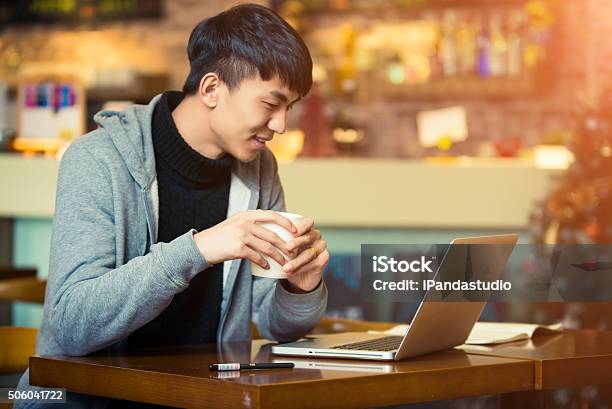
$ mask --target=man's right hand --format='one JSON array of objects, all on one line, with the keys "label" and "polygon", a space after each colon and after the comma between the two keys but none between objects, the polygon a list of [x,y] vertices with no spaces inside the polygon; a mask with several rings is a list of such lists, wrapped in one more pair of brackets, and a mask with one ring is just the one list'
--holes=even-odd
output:
[{"label": "man's right hand", "polygon": [[262,255],[267,255],[283,266],[286,261],[282,253],[286,254],[290,260],[296,256],[296,250],[288,251],[284,240],[275,233],[257,224],[257,222],[278,224],[293,233],[297,233],[297,229],[290,220],[271,210],[249,210],[240,212],[212,227],[195,234],[194,239],[201,254],[209,263],[216,264],[228,260],[243,258],[250,260],[265,269],[270,267]]}]

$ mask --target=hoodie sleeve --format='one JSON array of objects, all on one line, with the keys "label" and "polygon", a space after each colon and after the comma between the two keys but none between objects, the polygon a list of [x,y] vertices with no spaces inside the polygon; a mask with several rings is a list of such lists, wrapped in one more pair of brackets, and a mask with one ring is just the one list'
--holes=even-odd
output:
[{"label": "hoodie sleeve", "polygon": [[[309,293],[301,294],[292,293],[286,290],[278,280],[253,276],[253,319],[261,336],[267,339],[285,342],[296,340],[304,335],[317,325],[326,310],[327,302],[327,289],[324,281],[315,289]],[[261,177],[263,186],[262,191],[270,191],[270,199],[267,208],[278,211],[286,211],[283,189],[278,172],[278,166],[272,153],[266,150],[262,165]]]},{"label": "hoodie sleeve", "polygon": [[65,153],[60,165],[52,239],[47,300],[49,327],[65,354],[74,356],[85,355],[101,349],[121,340],[154,318],[168,306],[174,295],[184,290],[195,275],[209,266],[196,247],[193,237],[193,231],[188,232],[169,243],[159,243],[152,246],[149,254],[135,258],[118,267],[115,252],[115,231],[112,183],[108,170],[98,163],[86,148],[77,141]]}]

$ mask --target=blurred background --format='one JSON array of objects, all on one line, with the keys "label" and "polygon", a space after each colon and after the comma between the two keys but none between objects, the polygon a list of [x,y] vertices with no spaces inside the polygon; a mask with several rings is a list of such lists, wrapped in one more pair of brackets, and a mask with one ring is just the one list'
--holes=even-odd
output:
[{"label": "blurred background", "polygon": [[[446,243],[460,235],[519,231],[522,243],[606,243],[612,234],[609,200],[611,143],[607,119],[608,58],[612,56],[612,17],[605,14],[612,1],[592,0],[401,0],[373,1],[343,0],[275,1],[263,3],[277,10],[303,35],[313,55],[315,88],[291,113],[288,133],[276,137],[271,146],[280,163],[289,210],[312,216],[325,233],[334,256],[328,272],[330,282],[354,291],[359,282],[356,257],[362,243]],[[191,29],[202,19],[235,5],[235,1],[91,0],[35,0],[6,3],[0,7],[0,127],[3,136],[0,163],[3,264],[36,268],[43,278],[46,273],[58,158],[69,142],[95,127],[92,116],[102,108],[119,109],[130,103],[145,103],[165,89],[180,89],[189,69],[185,48]],[[373,308],[350,304],[351,291],[342,291],[332,301],[329,313],[351,318],[390,320],[404,319],[392,304]],[[13,308],[16,323],[36,321],[39,309]]]},{"label": "blurred background", "polygon": [[[354,319],[406,321],[414,314],[415,306],[407,303],[370,303],[359,298],[359,245],[367,243],[447,243],[459,236],[519,232],[521,243],[609,243],[612,239],[612,114],[609,61],[612,56],[612,0],[276,0],[258,2],[272,7],[302,34],[313,55],[315,84],[309,95],[291,112],[288,132],[276,136],[271,146],[278,159],[289,210],[313,217],[329,243],[332,257],[325,277],[331,293],[328,315]],[[158,0],[33,0],[0,3],[0,257],[0,266],[33,269],[41,280],[47,273],[58,160],[71,141],[95,127],[92,116],[102,108],[119,109],[131,103],[145,103],[165,89],[180,89],[188,72],[186,45],[191,30],[201,20],[234,5],[236,1]],[[542,322],[563,321],[567,327],[611,329],[612,309],[609,303],[491,304],[485,311],[485,319]],[[41,306],[17,301],[0,308],[0,321],[22,326],[39,326]],[[580,392],[577,401],[597,402],[597,393]]]}]

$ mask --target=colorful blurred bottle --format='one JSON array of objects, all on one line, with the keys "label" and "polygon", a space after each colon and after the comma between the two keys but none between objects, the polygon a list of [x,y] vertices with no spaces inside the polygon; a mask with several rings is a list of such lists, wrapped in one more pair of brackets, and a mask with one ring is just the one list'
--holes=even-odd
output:
[{"label": "colorful blurred bottle", "polygon": [[458,66],[458,72],[464,76],[471,76],[476,74],[477,38],[476,26],[473,17],[465,12],[459,22],[457,33],[457,44]]},{"label": "colorful blurred bottle", "polygon": [[441,30],[442,34],[440,48],[443,71],[445,77],[454,77],[457,73],[457,59],[456,36],[456,13],[452,10],[446,10],[443,15],[442,26]]},{"label": "colorful blurred bottle", "polygon": [[490,50],[491,44],[488,19],[483,16],[480,27],[478,33],[477,48],[478,46],[477,57],[477,73],[479,77],[487,78],[491,75],[490,62]]},{"label": "colorful blurred bottle", "polygon": [[519,77],[522,75],[523,67],[523,41],[521,37],[521,32],[524,16],[522,13],[517,11],[510,14],[508,18],[508,51],[507,56],[508,72],[508,76],[513,77]]},{"label": "colorful blurred bottle", "polygon": [[490,31],[491,39],[489,56],[490,60],[489,66],[491,75],[496,77],[505,76],[507,73],[507,59],[508,45],[504,34],[502,31],[501,17],[496,14],[491,17],[490,22]]}]

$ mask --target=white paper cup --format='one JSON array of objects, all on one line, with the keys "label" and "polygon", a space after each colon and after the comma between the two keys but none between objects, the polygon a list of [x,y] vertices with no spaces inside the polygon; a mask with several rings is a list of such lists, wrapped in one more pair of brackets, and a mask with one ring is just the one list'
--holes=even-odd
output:
[{"label": "white paper cup", "polygon": [[[257,264],[250,261],[251,274],[256,276],[279,279],[283,279],[287,277],[282,266],[273,259],[263,253],[262,255],[268,263],[270,267],[268,270],[264,269]],[[285,241],[289,241],[294,238],[293,234],[283,227],[275,223],[256,223],[275,233]],[[290,220],[296,227],[303,218],[303,216],[297,214],[281,212],[275,212]],[[284,259],[288,259],[286,255]]]}]

